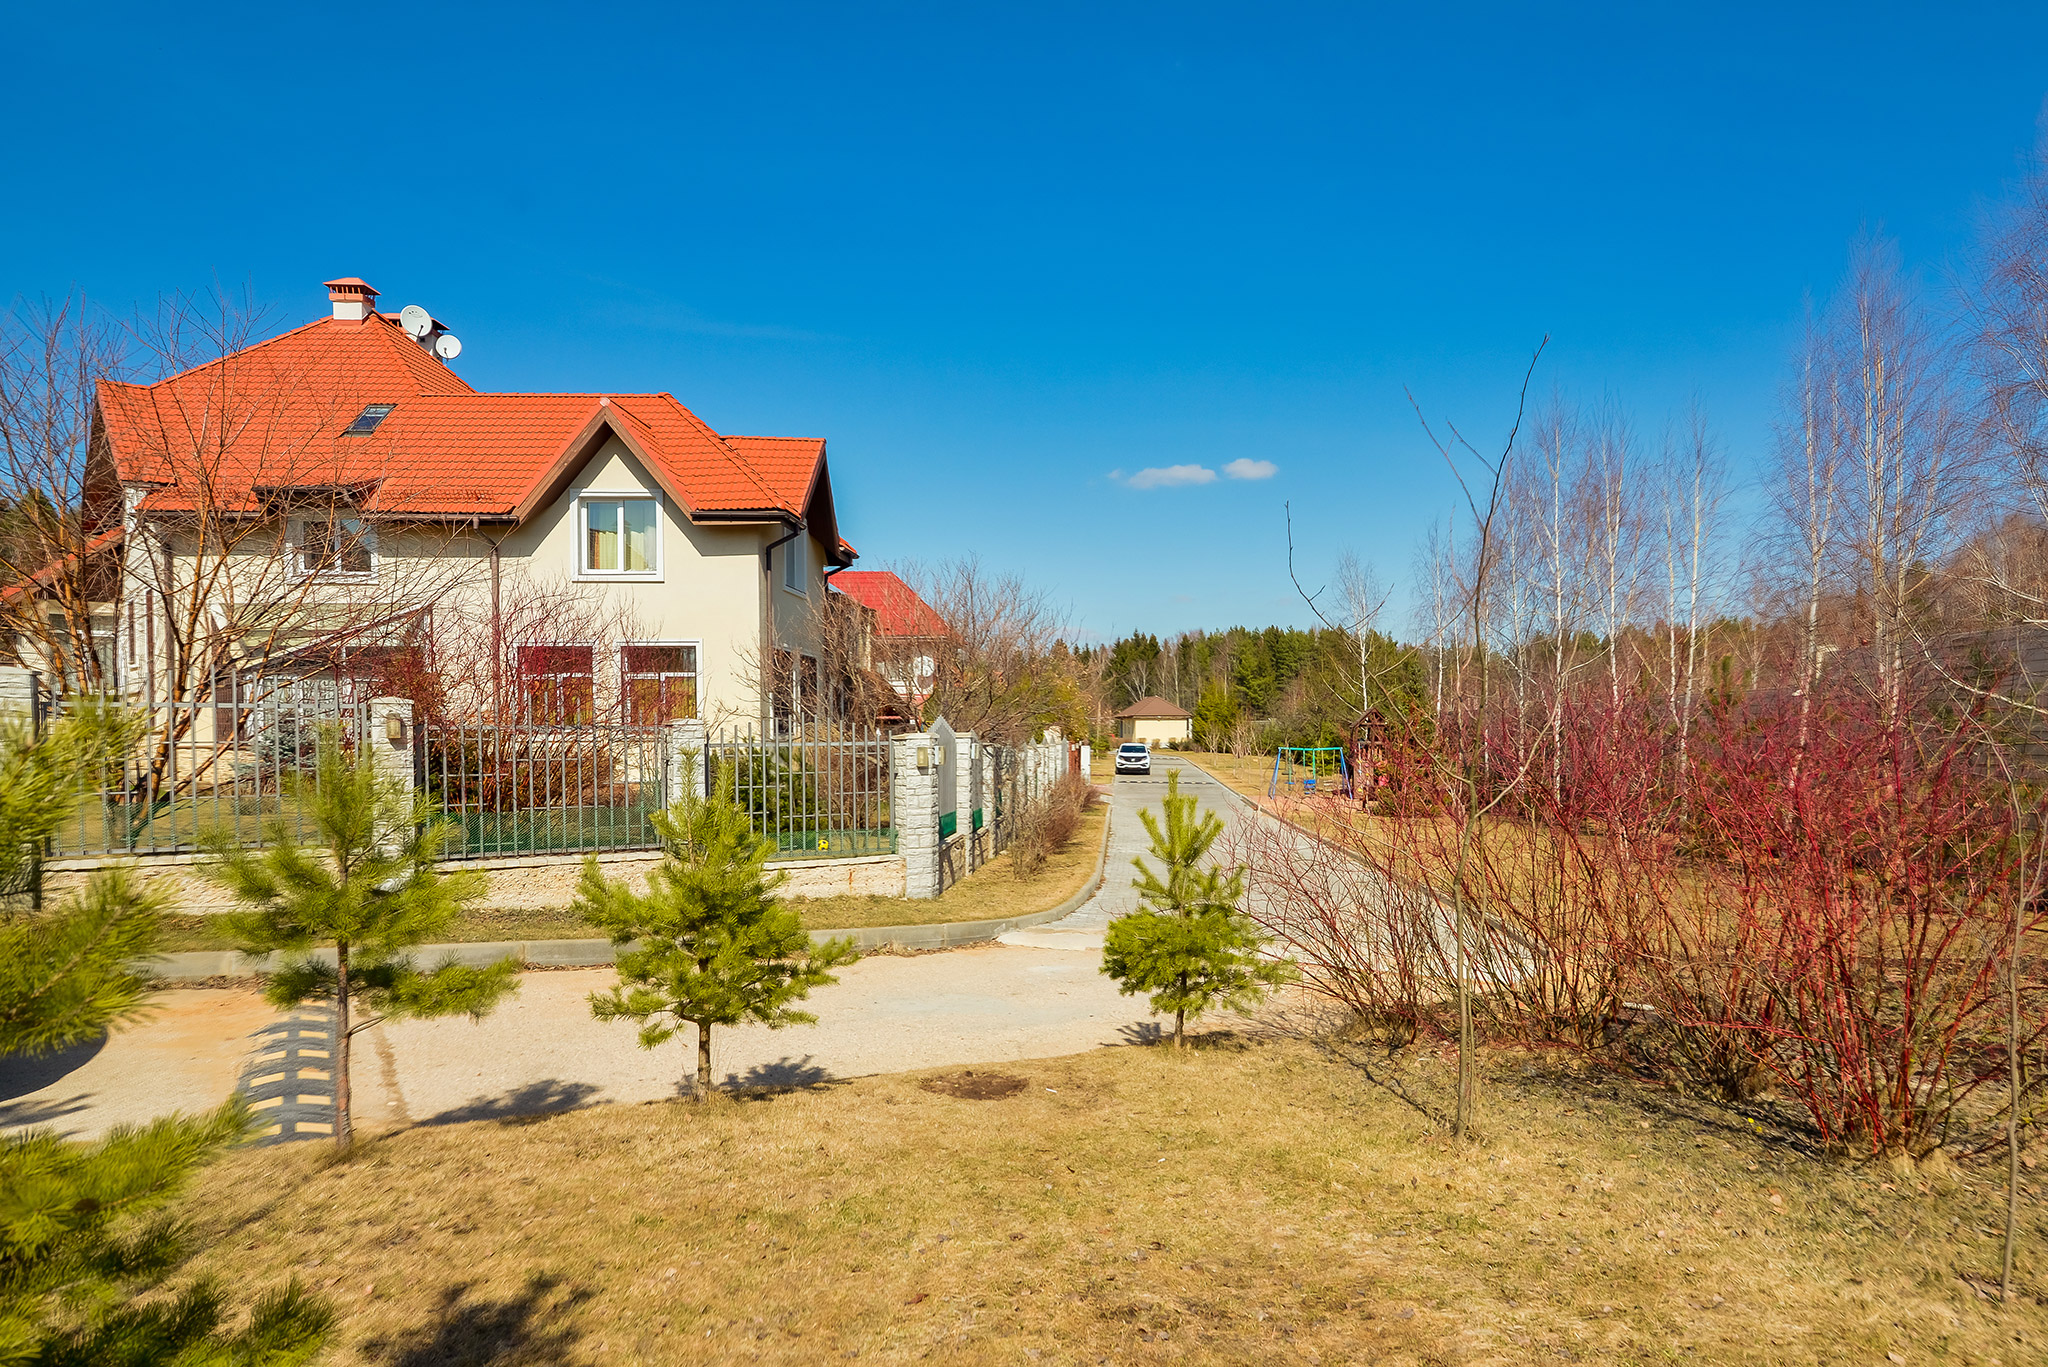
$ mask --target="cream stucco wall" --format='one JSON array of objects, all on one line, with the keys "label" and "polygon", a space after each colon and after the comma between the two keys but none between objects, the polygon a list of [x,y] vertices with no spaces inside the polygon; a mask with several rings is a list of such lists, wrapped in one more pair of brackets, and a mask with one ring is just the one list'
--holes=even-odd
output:
[{"label": "cream stucco wall", "polygon": [[[761,553],[770,535],[763,524],[695,524],[666,496],[636,458],[615,439],[602,447],[552,505],[506,537],[501,554],[504,566],[540,581],[566,582],[609,597],[620,606],[635,640],[698,643],[700,714],[711,724],[756,719],[760,710],[754,677],[761,635]],[[605,494],[646,494],[660,499],[659,577],[635,580],[579,574],[576,509],[579,498]],[[616,641],[599,643],[611,669],[617,669]]]},{"label": "cream stucco wall", "polygon": [[[598,668],[616,684],[619,646],[629,641],[697,644],[699,713],[710,725],[760,723],[763,711],[758,685],[765,615],[776,645],[815,654],[814,606],[824,603],[825,547],[807,533],[806,594],[783,589],[779,551],[772,572],[764,572],[763,551],[783,530],[781,523],[693,523],[616,437],[600,449],[553,502],[517,529],[379,523],[376,533],[376,570],[373,580],[293,587],[278,532],[250,537],[236,550],[245,567],[239,576],[278,601],[282,615],[312,622],[323,609],[358,622],[376,615],[380,607],[431,605],[436,614],[462,614],[472,624],[488,623],[491,603],[490,560],[493,540],[500,544],[501,591],[515,596],[523,585],[568,590],[601,607],[589,615],[611,622],[598,645]],[[584,575],[577,559],[578,499],[608,494],[653,496],[660,504],[658,572],[644,577]]]},{"label": "cream stucco wall", "polygon": [[1137,718],[1119,720],[1119,734],[1122,739],[1157,744],[1187,740],[1192,736],[1191,719]]}]

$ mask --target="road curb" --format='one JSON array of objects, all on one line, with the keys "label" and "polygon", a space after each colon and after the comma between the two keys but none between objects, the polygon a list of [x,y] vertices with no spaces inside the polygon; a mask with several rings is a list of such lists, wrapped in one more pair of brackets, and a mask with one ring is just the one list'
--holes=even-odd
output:
[{"label": "road curb", "polygon": [[[1052,909],[1009,918],[933,924],[818,930],[809,933],[814,944],[833,939],[852,939],[858,951],[868,952],[881,949],[938,950],[990,942],[1003,933],[1062,919],[1086,903],[1099,889],[1105,872],[1112,813],[1105,811],[1096,871],[1080,890]],[[420,962],[430,965],[449,959],[481,968],[510,956],[533,968],[599,967],[614,962],[614,946],[606,939],[554,939],[421,945],[411,951]],[[162,981],[177,983],[225,977],[245,977],[274,971],[284,956],[278,954],[252,956],[233,951],[189,951],[158,956],[147,964]],[[315,950],[313,957],[332,964],[333,949]]]}]

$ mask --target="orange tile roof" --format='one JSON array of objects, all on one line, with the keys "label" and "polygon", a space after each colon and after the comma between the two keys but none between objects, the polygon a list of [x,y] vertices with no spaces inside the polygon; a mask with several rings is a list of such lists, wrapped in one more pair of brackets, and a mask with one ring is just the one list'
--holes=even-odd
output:
[{"label": "orange tile roof", "polygon": [[946,635],[947,628],[943,620],[912,588],[893,572],[845,570],[833,575],[829,582],[833,588],[874,611],[882,635],[889,636],[931,637]]},{"label": "orange tile roof", "polygon": [[[853,557],[832,516],[822,439],[723,438],[669,394],[479,393],[402,331],[393,315],[375,314],[360,322],[324,318],[149,386],[103,382],[99,399],[109,445],[122,483],[158,486],[143,502],[150,509],[191,508],[203,494],[216,506],[253,510],[273,490],[354,486],[366,511],[402,516],[524,519],[554,497],[608,432],[619,436],[690,515],[806,518],[846,562]],[[342,434],[369,403],[394,407],[367,436]]]}]

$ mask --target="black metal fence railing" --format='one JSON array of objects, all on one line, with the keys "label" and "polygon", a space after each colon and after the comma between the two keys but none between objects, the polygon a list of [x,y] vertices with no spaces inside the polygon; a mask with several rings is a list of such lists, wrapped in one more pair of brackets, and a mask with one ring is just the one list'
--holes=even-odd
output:
[{"label": "black metal fence railing", "polygon": [[445,852],[449,858],[495,857],[566,852],[652,849],[662,843],[650,817],[671,803],[669,732],[663,727],[605,723],[560,726],[478,723],[432,723],[418,728],[416,782],[457,829]]},{"label": "black metal fence railing", "polygon": [[[429,721],[411,728],[415,787],[455,828],[447,858],[659,849],[661,841],[651,818],[689,784],[738,803],[782,858],[829,858],[894,853],[891,742],[883,732],[808,722],[777,738],[734,733],[709,740],[691,757],[674,727],[594,721],[562,726],[482,721]],[[143,733],[127,753],[107,757],[68,811],[46,854],[57,857],[183,853],[222,833],[243,846],[312,839],[315,833],[300,800],[299,779],[312,779],[320,736],[332,731],[351,753],[370,738],[371,706],[328,681],[256,679],[229,676],[197,699],[162,701],[145,696],[106,700],[140,714]],[[38,693],[34,715],[40,724],[87,702]]]},{"label": "black metal fence railing", "polygon": [[833,723],[804,723],[782,736],[761,738],[750,732],[726,734],[709,742],[705,758],[707,792],[733,801],[748,813],[756,830],[775,842],[777,857],[831,858],[895,853],[896,837],[891,810],[892,778],[891,744],[886,734]]},{"label": "black metal fence railing", "polygon": [[[203,838],[225,830],[236,843],[261,847],[281,828],[286,840],[299,841],[312,833],[295,792],[295,778],[312,774],[320,734],[332,729],[347,749],[361,743],[367,723],[367,706],[339,696],[230,675],[199,698],[127,700],[147,723],[143,736],[128,753],[100,760],[51,842],[51,856],[163,854],[193,851]],[[39,722],[56,718],[92,700],[46,696],[36,708]]]}]

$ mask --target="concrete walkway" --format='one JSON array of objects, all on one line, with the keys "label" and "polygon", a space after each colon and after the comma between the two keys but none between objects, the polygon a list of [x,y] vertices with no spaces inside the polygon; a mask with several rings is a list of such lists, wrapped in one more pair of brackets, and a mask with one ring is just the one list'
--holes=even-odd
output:
[{"label": "concrete walkway", "polygon": [[[1183,787],[1231,819],[1239,809],[1222,788],[1200,771],[1161,755],[1152,778],[1124,777],[1114,784],[1111,849],[1102,892],[1062,921],[1003,935],[1001,944],[911,956],[872,955],[840,971],[838,985],[818,990],[807,1004],[821,1024],[784,1030],[740,1027],[713,1032],[714,1074],[726,1085],[783,1085],[921,1068],[1002,1063],[1154,1038],[1159,1028],[1142,998],[1124,997],[1099,971],[1101,941],[1110,919],[1136,907],[1129,860],[1149,844],[1137,811],[1160,804],[1170,768],[1181,768]],[[694,1074],[696,1047],[689,1031],[654,1051],[641,1050],[630,1024],[600,1024],[590,1016],[587,997],[617,981],[609,966],[522,974],[518,994],[478,1025],[464,1019],[386,1023],[356,1035],[352,1072],[358,1127],[366,1132],[606,1103],[632,1103],[676,1096]],[[291,1137],[318,1136],[333,1093],[319,1034],[321,1013],[279,1014],[247,989],[173,989],[158,995],[153,1020],[100,1042],[44,1059],[0,1058],[0,1130],[43,1125],[80,1139],[169,1112],[205,1110],[241,1088]]]},{"label": "concrete walkway", "polygon": [[1178,760],[1168,751],[1154,756],[1151,776],[1126,775],[1116,778],[1112,791],[1110,839],[1102,889],[1093,898],[1066,918],[1037,927],[1007,932],[997,937],[1003,945],[1063,950],[1100,956],[1109,922],[1139,907],[1138,897],[1131,885],[1136,873],[1131,859],[1149,851],[1150,839],[1138,812],[1149,807],[1159,819],[1171,772],[1180,773],[1181,792],[1199,797],[1203,808],[1216,810],[1228,826],[1239,817],[1240,803],[1222,784],[1191,764]]}]

